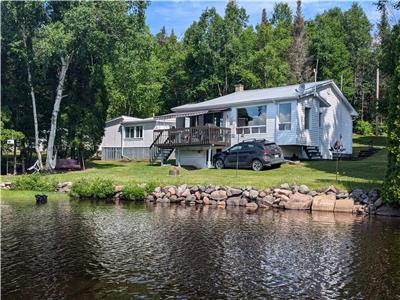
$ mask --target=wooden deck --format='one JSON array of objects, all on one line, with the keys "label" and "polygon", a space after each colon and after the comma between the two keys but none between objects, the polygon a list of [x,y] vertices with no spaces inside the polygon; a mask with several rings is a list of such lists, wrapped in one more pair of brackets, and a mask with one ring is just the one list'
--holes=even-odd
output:
[{"label": "wooden deck", "polygon": [[160,130],[154,130],[153,137],[153,145],[160,148],[164,147],[166,148],[188,146],[209,146],[207,145],[221,146],[225,147],[230,146],[231,136],[231,129],[227,128],[212,126],[198,126],[200,127],[179,128]]}]

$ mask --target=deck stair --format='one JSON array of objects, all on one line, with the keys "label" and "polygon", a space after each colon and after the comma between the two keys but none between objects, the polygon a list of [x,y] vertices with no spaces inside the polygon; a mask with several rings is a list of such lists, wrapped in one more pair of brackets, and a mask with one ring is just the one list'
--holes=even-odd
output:
[{"label": "deck stair", "polygon": [[[157,137],[154,140],[150,147],[150,156],[149,163],[154,165],[157,161],[161,161],[161,164],[165,164],[175,149],[174,147],[160,147],[156,146],[157,143],[162,134],[162,130]],[[163,143],[167,145],[170,142],[167,140]]]},{"label": "deck stair", "polygon": [[316,146],[304,146],[304,150],[308,158],[308,159],[313,160],[317,160],[322,159],[322,156],[320,152],[318,147]]}]

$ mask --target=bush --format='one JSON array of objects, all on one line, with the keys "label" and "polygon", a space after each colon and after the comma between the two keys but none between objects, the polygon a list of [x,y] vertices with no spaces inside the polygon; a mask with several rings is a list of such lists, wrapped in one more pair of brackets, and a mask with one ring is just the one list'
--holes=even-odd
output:
[{"label": "bush", "polygon": [[127,200],[143,200],[147,193],[146,190],[147,185],[144,187],[141,186],[137,184],[127,184],[129,185],[125,185],[122,190],[122,197]]},{"label": "bush", "polygon": [[30,175],[25,175],[17,176],[13,182],[12,183],[12,188],[16,190],[30,190],[35,191],[52,192],[55,190],[56,184],[55,182],[44,176],[39,174],[32,174]]},{"label": "bush", "polygon": [[361,120],[358,120],[356,123],[355,128],[355,132],[360,134],[363,135],[373,135],[374,132],[372,124],[370,122]]},{"label": "bush", "polygon": [[114,186],[112,181],[108,179],[99,178],[87,179],[83,178],[73,183],[70,194],[71,196],[79,198],[109,198],[113,196],[115,191]]},{"label": "bush", "polygon": [[155,189],[158,185],[157,183],[153,182],[149,182],[145,185],[145,189],[146,195],[151,194]]}]

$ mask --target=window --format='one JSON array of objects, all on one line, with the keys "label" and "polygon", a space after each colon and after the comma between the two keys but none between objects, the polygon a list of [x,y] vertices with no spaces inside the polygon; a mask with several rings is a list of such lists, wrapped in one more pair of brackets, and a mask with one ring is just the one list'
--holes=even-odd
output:
[{"label": "window", "polygon": [[242,145],[236,145],[232,147],[229,149],[230,154],[231,153],[235,153],[241,150],[242,149]]},{"label": "window", "polygon": [[266,133],[266,119],[267,121],[266,112],[266,106],[255,106],[251,107],[237,108],[237,134],[255,134]]},{"label": "window", "polygon": [[204,124],[211,124],[220,127],[223,123],[223,114],[219,112],[220,113],[208,113],[204,115]]},{"label": "window", "polygon": [[307,107],[305,109],[305,129],[310,129],[311,113],[311,108]]},{"label": "window", "polygon": [[279,104],[279,130],[291,130],[291,103],[282,103],[284,104]]},{"label": "window", "polygon": [[143,126],[131,126],[129,127],[125,127],[125,138],[143,138]]},{"label": "window", "polygon": [[143,136],[143,127],[141,126],[136,126],[135,129],[136,127],[135,134],[135,138],[142,138]]}]

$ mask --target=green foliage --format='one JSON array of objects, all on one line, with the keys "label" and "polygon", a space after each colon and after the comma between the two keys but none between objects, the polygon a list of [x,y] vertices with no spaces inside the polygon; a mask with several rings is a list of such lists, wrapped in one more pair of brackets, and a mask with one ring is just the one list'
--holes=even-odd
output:
[{"label": "green foliage", "polygon": [[143,200],[146,195],[146,187],[141,186],[141,185],[129,183],[130,184],[125,185],[122,190],[122,197],[127,200]]},{"label": "green foliage", "polygon": [[391,68],[393,68],[394,76],[390,91],[389,100],[388,119],[387,123],[388,127],[388,143],[387,147],[388,151],[388,162],[387,171],[384,184],[383,193],[384,198],[387,203],[395,203],[400,204],[400,24],[397,24],[393,29],[391,35],[391,43],[387,50],[389,52],[387,56],[392,58]]},{"label": "green foliage", "polygon": [[358,120],[355,125],[354,131],[359,134],[368,136],[373,135],[374,131],[373,130],[373,126],[370,122],[363,120]]},{"label": "green foliage", "polygon": [[44,176],[39,174],[33,174],[31,175],[23,175],[15,177],[15,180],[12,181],[12,188],[16,190],[28,190],[32,191],[53,192],[55,189],[55,182],[47,177]]},{"label": "green foliage", "polygon": [[145,184],[145,189],[146,195],[152,193],[157,186],[158,186],[160,185],[153,181],[151,181]]},{"label": "green foliage", "polygon": [[113,183],[110,179],[96,178],[87,179],[83,178],[73,183],[70,194],[72,197],[79,198],[97,198],[101,199],[113,197],[114,193],[114,187]]}]

